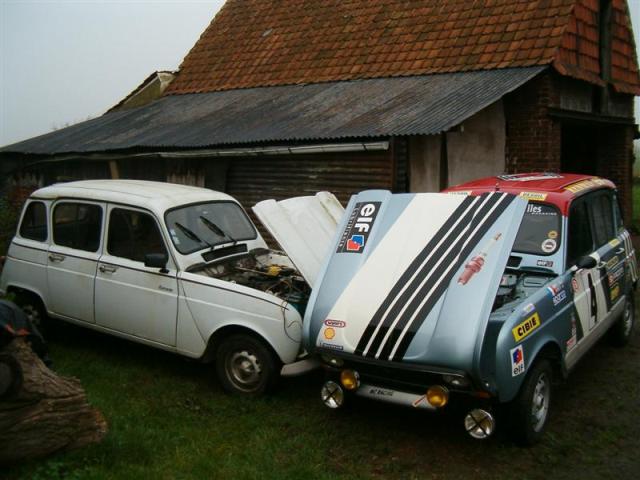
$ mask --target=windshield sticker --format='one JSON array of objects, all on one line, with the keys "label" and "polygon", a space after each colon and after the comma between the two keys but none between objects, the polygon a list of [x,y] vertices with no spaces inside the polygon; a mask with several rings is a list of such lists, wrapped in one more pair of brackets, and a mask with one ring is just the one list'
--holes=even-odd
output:
[{"label": "windshield sticker", "polygon": [[543,252],[548,253],[552,253],[556,248],[557,244],[555,240],[549,238],[542,242],[541,248]]},{"label": "windshield sticker", "polygon": [[546,200],[548,194],[544,193],[532,192],[522,192],[518,195],[522,198],[532,201],[542,201]]},{"label": "windshield sticker", "polygon": [[538,328],[540,327],[541,323],[540,318],[537,312],[527,318],[524,322],[523,322],[512,329],[512,333],[516,342],[519,342],[525,338]]},{"label": "windshield sticker", "polygon": [[450,195],[457,195],[468,196],[472,194],[472,191],[470,190],[466,190],[468,191],[454,191],[446,192]]},{"label": "windshield sticker", "polygon": [[558,235],[558,232],[555,230],[551,230],[553,231],[548,232],[548,238],[553,239],[557,239]]},{"label": "windshield sticker", "polygon": [[518,346],[510,351],[512,377],[515,377],[524,373],[525,369],[524,357],[522,344]]},{"label": "windshield sticker", "polygon": [[552,268],[554,264],[554,262],[549,260],[537,260],[536,266],[543,267]]},{"label": "windshield sticker", "polygon": [[553,173],[544,173],[536,175],[517,174],[505,175],[501,175],[496,178],[506,181],[523,182],[540,180],[555,179],[563,178],[562,175],[557,174]]},{"label": "windshield sticker", "polygon": [[346,227],[341,239],[336,253],[362,253],[365,247],[372,228],[374,224],[382,202],[362,202],[356,204],[350,216]]}]

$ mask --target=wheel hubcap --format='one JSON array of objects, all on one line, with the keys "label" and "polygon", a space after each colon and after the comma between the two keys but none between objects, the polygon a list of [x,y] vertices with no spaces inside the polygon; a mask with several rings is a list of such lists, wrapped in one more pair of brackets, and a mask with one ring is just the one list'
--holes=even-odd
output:
[{"label": "wheel hubcap", "polygon": [[260,382],[261,367],[258,358],[250,352],[246,351],[238,351],[229,355],[227,363],[227,371],[230,377],[230,380],[243,390],[251,390],[257,386]]},{"label": "wheel hubcap", "polygon": [[544,372],[538,379],[533,395],[531,418],[534,431],[539,432],[545,423],[549,408],[550,392],[550,385],[548,377]]},{"label": "wheel hubcap", "polygon": [[631,332],[633,324],[633,313],[632,306],[628,300],[626,305],[623,320],[623,331],[625,337],[629,336]]}]

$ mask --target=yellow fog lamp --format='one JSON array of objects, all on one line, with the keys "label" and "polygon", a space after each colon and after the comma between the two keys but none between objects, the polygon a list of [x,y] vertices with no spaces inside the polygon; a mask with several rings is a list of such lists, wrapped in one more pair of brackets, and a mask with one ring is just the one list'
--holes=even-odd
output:
[{"label": "yellow fog lamp", "polygon": [[360,384],[360,378],[358,372],[351,370],[343,370],[340,376],[340,380],[342,385],[346,390],[353,391],[359,388]]},{"label": "yellow fog lamp", "polygon": [[443,386],[436,385],[430,387],[427,392],[426,395],[427,402],[432,406],[436,408],[441,408],[448,404],[449,397],[449,393],[448,389]]}]

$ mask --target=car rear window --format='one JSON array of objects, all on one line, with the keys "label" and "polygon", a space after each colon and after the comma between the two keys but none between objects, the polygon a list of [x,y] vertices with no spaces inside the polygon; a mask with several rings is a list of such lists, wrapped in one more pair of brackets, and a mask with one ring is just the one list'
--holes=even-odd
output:
[{"label": "car rear window", "polygon": [[527,207],[526,211],[513,247],[513,251],[520,253],[546,256],[554,254],[559,248],[561,237],[561,215],[557,208],[551,205],[531,202]]}]

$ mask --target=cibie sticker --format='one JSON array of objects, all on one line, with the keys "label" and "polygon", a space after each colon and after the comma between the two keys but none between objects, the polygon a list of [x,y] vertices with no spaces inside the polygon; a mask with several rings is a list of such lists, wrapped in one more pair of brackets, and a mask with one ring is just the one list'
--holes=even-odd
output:
[{"label": "cibie sticker", "polygon": [[511,364],[512,376],[514,377],[522,374],[525,370],[525,365],[523,349],[522,345],[520,345],[510,351]]},{"label": "cibie sticker", "polygon": [[549,238],[545,240],[542,243],[541,247],[543,252],[547,253],[551,253],[552,252],[556,249],[557,243],[554,239]]},{"label": "cibie sticker", "polygon": [[512,333],[515,341],[518,342],[525,338],[535,330],[540,327],[541,323],[540,318],[537,312],[536,312],[514,328],[512,329]]},{"label": "cibie sticker", "polygon": [[371,231],[373,227],[382,202],[361,202],[356,204],[352,211],[338,246],[337,253],[362,253],[366,246]]}]

